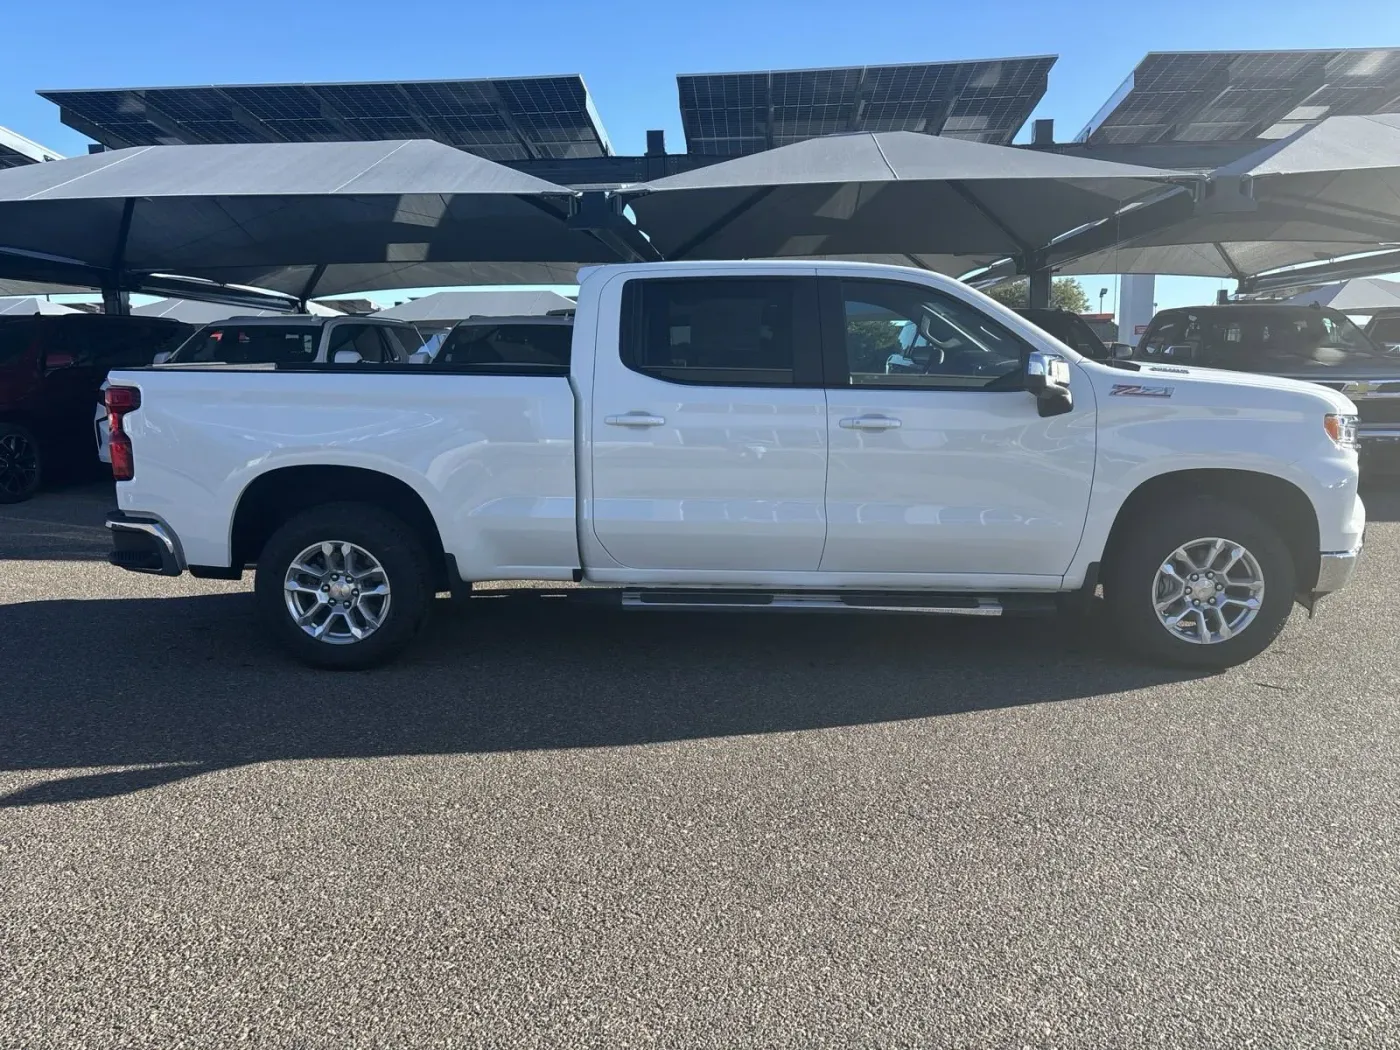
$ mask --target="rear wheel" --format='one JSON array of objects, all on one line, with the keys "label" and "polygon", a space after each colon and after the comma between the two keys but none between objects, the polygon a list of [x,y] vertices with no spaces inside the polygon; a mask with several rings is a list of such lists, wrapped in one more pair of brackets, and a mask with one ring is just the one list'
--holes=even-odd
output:
[{"label": "rear wheel", "polygon": [[0,423],[0,504],[13,504],[30,499],[39,489],[42,479],[42,460],[39,443],[33,433],[24,426],[13,423]]},{"label": "rear wheel", "polygon": [[1213,498],[1149,510],[1127,526],[1105,575],[1105,595],[1113,621],[1123,642],[1148,659],[1197,667],[1225,668],[1247,661],[1266,649],[1282,630],[1294,603],[1296,568],[1285,540],[1274,528],[1248,510]]},{"label": "rear wheel", "polygon": [[426,620],[433,596],[428,556],[416,534],[402,520],[370,504],[339,503],[312,508],[288,521],[267,542],[257,562],[255,596],[265,628],[293,655],[312,666],[335,669],[362,669],[381,664],[398,655],[413,639]]}]

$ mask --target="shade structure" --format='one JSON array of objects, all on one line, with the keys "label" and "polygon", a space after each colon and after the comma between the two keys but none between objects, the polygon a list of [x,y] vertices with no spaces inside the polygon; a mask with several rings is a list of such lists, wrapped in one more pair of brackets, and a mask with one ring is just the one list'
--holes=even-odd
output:
[{"label": "shade structure", "polygon": [[842,135],[809,140],[619,190],[654,245],[669,259],[885,255],[963,256],[967,271],[1005,255],[1033,253],[1063,232],[1113,214],[1124,202],[1160,190],[1163,183],[1184,178],[1179,172],[1094,161],[910,132],[883,132]]},{"label": "shade structure", "polygon": [[1052,260],[1065,273],[1135,272],[1243,278],[1281,268],[1400,245],[1400,114],[1330,117],[1212,172],[1199,202],[1179,193],[1059,241],[1052,250]]},{"label": "shade structure", "polygon": [[301,264],[310,268],[300,288],[281,288],[302,296],[354,289],[319,287],[316,268],[344,264],[389,267],[445,262],[616,261],[618,253],[569,221],[572,191],[433,141],[407,141],[158,146],[114,151],[0,172],[0,255],[55,260],[100,271],[162,272],[230,281]]},{"label": "shade structure", "polygon": [[1375,278],[1361,278],[1329,285],[1297,294],[1287,300],[1290,304],[1327,306],[1344,312],[1365,313],[1379,310],[1400,309],[1400,282]]},{"label": "shade structure", "polygon": [[83,311],[35,297],[18,297],[16,298],[0,298],[0,316],[25,316],[37,314],[46,315],[59,315],[80,313]]},{"label": "shade structure", "polygon": [[352,263],[330,264],[323,267],[307,264],[283,266],[221,267],[199,272],[198,276],[227,283],[246,285],[299,296],[314,278],[315,295],[322,296],[381,290],[501,285],[566,285],[576,283],[581,264],[576,262],[467,262],[424,261],[414,262]]},{"label": "shade structure", "polygon": [[552,311],[571,310],[576,306],[573,300],[550,290],[523,290],[513,291],[473,290],[469,291],[447,291],[425,296],[377,312],[376,316],[412,321],[449,322],[474,317],[504,317],[545,315]]}]

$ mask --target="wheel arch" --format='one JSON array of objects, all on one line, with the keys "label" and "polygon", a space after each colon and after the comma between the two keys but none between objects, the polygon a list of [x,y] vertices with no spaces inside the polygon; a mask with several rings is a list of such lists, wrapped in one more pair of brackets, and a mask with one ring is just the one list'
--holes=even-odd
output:
[{"label": "wheel arch", "polygon": [[264,472],[248,483],[239,495],[231,521],[229,540],[230,564],[236,569],[254,563],[268,540],[279,527],[296,514],[327,503],[356,502],[374,505],[402,519],[419,537],[432,562],[436,576],[433,586],[444,590],[450,582],[444,545],[434,516],[423,496],[403,479],[365,467],[317,464],[284,466]]},{"label": "wheel arch", "polygon": [[1305,491],[1288,479],[1255,471],[1224,468],[1203,468],[1172,471],[1156,475],[1141,482],[1122,503],[1114,520],[1103,551],[1103,564],[1111,564],[1121,544],[1131,533],[1134,522],[1151,513],[1152,507],[1175,501],[1209,498],[1238,505],[1258,514],[1279,530],[1292,555],[1296,572],[1296,588],[1301,595],[1310,592],[1317,580],[1320,563],[1319,524],[1315,507]]}]

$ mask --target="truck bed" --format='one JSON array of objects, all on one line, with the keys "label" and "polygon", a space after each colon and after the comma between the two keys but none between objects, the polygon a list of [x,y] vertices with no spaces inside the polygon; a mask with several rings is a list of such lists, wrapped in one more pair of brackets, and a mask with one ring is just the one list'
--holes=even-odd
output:
[{"label": "truck bed", "polygon": [[505,375],[411,366],[240,368],[237,383],[229,383],[229,366],[153,368],[114,372],[111,381],[140,389],[143,408],[126,422],[134,449],[135,477],[119,487],[119,506],[160,515],[180,538],[186,565],[230,566],[230,533],[240,496],[253,480],[275,469],[332,466],[369,469],[397,478],[418,493],[441,528],[446,554],[454,557],[465,580],[525,575],[546,579],[568,579],[579,563],[575,518],[574,395],[568,377],[547,374]]}]

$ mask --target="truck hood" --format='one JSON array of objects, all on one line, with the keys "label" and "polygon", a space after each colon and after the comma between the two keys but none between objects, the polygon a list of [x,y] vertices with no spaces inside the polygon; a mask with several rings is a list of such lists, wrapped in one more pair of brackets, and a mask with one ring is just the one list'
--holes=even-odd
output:
[{"label": "truck hood", "polygon": [[1114,388],[1140,386],[1154,391],[1171,387],[1171,398],[1186,396],[1196,403],[1216,403],[1244,409],[1252,407],[1265,408],[1297,403],[1302,398],[1316,402],[1320,411],[1356,415],[1356,406],[1351,400],[1334,389],[1312,382],[1275,376],[1187,366],[1134,362],[1142,365],[1138,371],[1095,363],[1095,375],[1101,394],[1113,396],[1142,397],[1144,401],[1154,399],[1151,393],[1135,395]]}]

